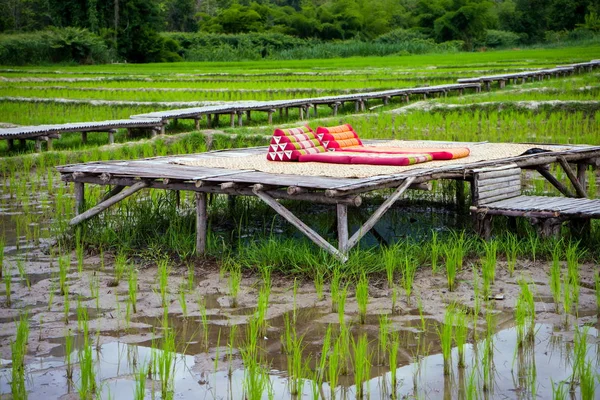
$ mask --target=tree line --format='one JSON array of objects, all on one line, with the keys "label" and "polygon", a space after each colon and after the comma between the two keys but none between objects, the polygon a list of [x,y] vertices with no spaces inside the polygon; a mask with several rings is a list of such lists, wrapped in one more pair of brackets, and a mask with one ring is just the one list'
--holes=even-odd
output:
[{"label": "tree line", "polygon": [[459,41],[465,50],[473,50],[479,46],[492,45],[530,44],[552,39],[576,30],[594,33],[600,32],[600,0],[105,0],[3,0],[0,4],[0,36],[21,35],[23,41],[34,38],[27,33],[44,31],[51,46],[60,49],[60,43],[89,42],[87,47],[103,45],[112,52],[112,58],[133,62],[168,61],[177,60],[185,51],[174,35],[165,35],[161,32],[197,33],[201,35],[210,35],[271,34],[306,40],[328,41],[372,41],[382,37],[389,41],[431,40],[437,43]]}]

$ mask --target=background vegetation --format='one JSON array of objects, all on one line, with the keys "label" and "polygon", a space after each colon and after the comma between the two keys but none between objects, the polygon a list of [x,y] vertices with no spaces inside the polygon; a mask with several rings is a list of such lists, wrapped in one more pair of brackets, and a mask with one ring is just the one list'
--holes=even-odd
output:
[{"label": "background vegetation", "polygon": [[108,61],[153,62],[188,60],[211,61],[348,57],[365,55],[414,54],[463,50],[484,50],[488,48],[595,40],[600,30],[600,6],[596,0],[372,0],[257,0],[112,0],[101,2],[94,0],[6,0],[0,3],[0,64],[9,65],[37,64],[58,62],[103,63]]}]

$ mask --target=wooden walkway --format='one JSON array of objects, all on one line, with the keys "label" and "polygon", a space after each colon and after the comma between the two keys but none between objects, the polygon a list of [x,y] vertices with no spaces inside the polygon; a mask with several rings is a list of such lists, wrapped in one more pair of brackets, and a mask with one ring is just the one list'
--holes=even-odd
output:
[{"label": "wooden walkway", "polygon": [[117,129],[147,129],[151,130],[153,135],[160,133],[164,133],[164,125],[162,119],[153,118],[155,119],[146,118],[136,120],[130,119],[93,122],[72,123],[34,126],[22,126],[11,128],[0,128],[0,139],[4,139],[8,141],[9,150],[13,149],[15,145],[14,140],[20,140],[23,147],[26,140],[35,140],[36,151],[40,151],[43,142],[47,143],[48,149],[52,149],[52,139],[59,139],[62,133],[71,132],[81,132],[83,144],[87,142],[87,132],[107,132],[110,144],[114,143],[114,135]]},{"label": "wooden walkway", "polygon": [[[234,195],[257,196],[319,246],[341,260],[346,260],[347,254],[409,188],[419,189],[432,180],[442,179],[475,182],[482,169],[508,165],[513,169],[530,169],[545,171],[548,164],[555,162],[585,166],[594,165],[600,154],[600,147],[576,146],[568,151],[558,145],[555,151],[517,156],[504,159],[430,167],[424,164],[419,168],[391,175],[376,175],[364,178],[341,178],[269,173],[252,170],[200,167],[178,164],[181,157],[176,156],[127,161],[112,161],[70,165],[57,167],[63,181],[75,183],[76,211],[77,216],[71,221],[71,225],[79,224],[142,189],[188,190],[196,193],[197,239],[196,249],[200,255],[205,252],[207,222],[206,193]],[[335,204],[338,223],[338,245],[331,244],[277,201],[277,199],[293,199],[312,203]],[[351,236],[348,231],[347,206],[358,207],[362,204],[362,196],[370,192],[386,188],[396,189],[392,195]],[[85,184],[112,185],[111,191],[99,204],[83,212]],[[218,151],[184,156],[201,158],[230,157],[240,157],[266,153],[267,147]],[[558,180],[550,174],[544,176],[554,184]],[[473,143],[451,143],[457,146],[469,146]],[[432,142],[432,146],[439,146],[440,142]]]}]

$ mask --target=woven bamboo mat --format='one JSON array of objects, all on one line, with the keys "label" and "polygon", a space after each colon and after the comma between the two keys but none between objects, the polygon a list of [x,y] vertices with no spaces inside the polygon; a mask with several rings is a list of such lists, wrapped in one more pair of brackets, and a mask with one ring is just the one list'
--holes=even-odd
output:
[{"label": "woven bamboo mat", "polygon": [[[310,162],[287,162],[267,161],[266,156],[266,149],[264,154],[258,155],[254,153],[246,156],[240,154],[236,157],[221,156],[217,153],[210,157],[205,156],[198,158],[181,156],[174,163],[186,165],[229,169],[252,170],[276,174],[287,174],[307,176],[322,176],[344,178],[362,178],[380,175],[396,174],[418,169],[425,169],[429,170],[450,165],[466,165],[478,162],[496,160],[518,156],[531,148],[539,148],[558,151],[571,149],[567,147],[546,147],[542,145],[501,143],[468,144],[471,154],[466,158],[438,161],[433,161],[407,166],[382,166],[350,164],[334,164]],[[460,146],[427,142],[405,141],[396,140],[377,143],[375,146],[387,146],[413,148],[424,148],[428,147],[443,148],[462,147]]]}]

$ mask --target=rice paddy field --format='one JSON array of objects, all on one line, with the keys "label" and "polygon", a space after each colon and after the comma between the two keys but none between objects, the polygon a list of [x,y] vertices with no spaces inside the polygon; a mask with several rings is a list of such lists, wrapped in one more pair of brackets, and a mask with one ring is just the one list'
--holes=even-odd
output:
[{"label": "rice paddy field", "polygon": [[[385,215],[344,264],[325,254],[256,198],[213,195],[209,202],[208,255],[195,257],[195,197],[188,192],[142,191],[75,229],[67,226],[75,211],[73,186],[62,182],[54,166],[98,160],[124,160],[266,144],[273,129],[259,113],[244,128],[230,128],[228,122],[198,131],[186,120],[167,127],[167,134],[150,139],[118,132],[112,146],[105,134],[90,133],[85,145],[78,134],[64,134],[51,151],[34,153],[32,143],[9,151],[6,143],[0,143],[0,399],[388,399],[536,399],[600,399],[600,225],[593,221],[590,236],[575,241],[565,226],[560,238],[541,238],[526,220],[494,219],[494,238],[485,242],[474,234],[468,211],[470,187],[440,180],[430,191],[411,191]],[[600,46],[397,57],[266,62],[24,67],[0,69],[0,124],[8,126],[117,119],[146,112],[233,101],[287,99],[449,83],[461,78],[550,67],[600,58]],[[362,138],[508,142],[600,144],[600,68],[588,72],[465,95],[367,104],[368,111],[357,115],[350,104],[335,117],[325,107],[307,123],[312,126],[351,123]],[[335,242],[335,207],[288,201],[284,204],[331,242]],[[381,190],[364,199],[363,207],[350,210],[350,231],[356,230],[391,192]],[[539,195],[560,195],[549,183],[531,173],[525,191]],[[107,192],[106,187],[86,185],[86,208],[95,205]],[[598,172],[591,168],[587,171],[590,197],[598,196]],[[274,117],[275,126],[299,126],[299,116],[291,112],[285,121]],[[551,170],[565,185],[569,181],[560,167]]]}]

